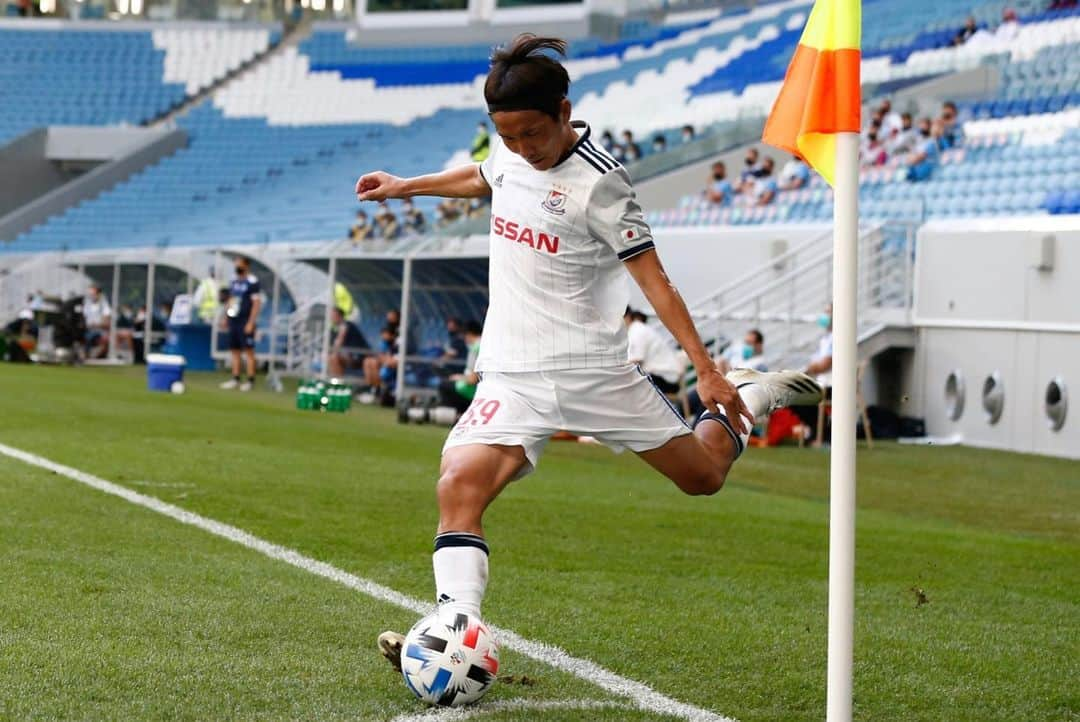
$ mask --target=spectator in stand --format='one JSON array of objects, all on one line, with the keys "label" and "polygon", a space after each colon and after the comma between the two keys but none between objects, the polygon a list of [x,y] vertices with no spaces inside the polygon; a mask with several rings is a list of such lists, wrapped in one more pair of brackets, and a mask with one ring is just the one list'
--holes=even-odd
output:
[{"label": "spectator in stand", "polygon": [[881,116],[881,132],[878,136],[883,140],[891,136],[894,130],[899,131],[902,126],[902,118],[900,114],[892,110],[891,101],[887,98],[881,101],[879,108]]},{"label": "spectator in stand", "polygon": [[333,338],[327,365],[327,369],[332,377],[344,377],[348,370],[363,367],[365,358],[364,351],[369,350],[369,344],[357,326],[350,321],[346,320],[346,314],[341,308],[335,307],[331,312],[331,327],[330,332]]},{"label": "spectator in stand", "polygon": [[943,122],[939,119],[932,122],[927,118],[922,118],[920,122],[920,139],[914,151],[907,156],[906,163],[908,167],[906,178],[910,181],[922,181],[929,178],[937,164],[942,148],[944,129]]},{"label": "spectator in stand", "polygon": [[1002,22],[995,31],[994,38],[1000,42],[1010,42],[1016,38],[1019,32],[1020,26],[1018,16],[1015,10],[1011,8],[1004,8],[1002,16]]},{"label": "spectator in stand", "polygon": [[726,351],[717,361],[718,368],[725,374],[736,368],[750,368],[760,371],[767,371],[767,367],[764,361],[763,336],[760,330],[754,328],[747,331],[742,343],[732,343]]},{"label": "spectator in stand", "polygon": [[863,135],[867,134],[870,130],[880,130],[883,124],[884,118],[884,114],[880,108],[873,110],[868,121],[866,126],[862,130]]},{"label": "spectator in stand", "polygon": [[861,151],[861,166],[865,168],[880,166],[884,165],[888,159],[888,153],[883,144],[879,138],[879,131],[876,129],[872,129],[864,136]]},{"label": "spectator in stand", "polygon": [[402,206],[402,221],[404,229],[408,232],[416,234],[422,234],[426,229],[426,220],[422,211],[416,208],[411,199],[404,199]]},{"label": "spectator in stand", "polygon": [[1061,10],[1075,8],[1078,4],[1078,0],[1054,0],[1048,7],[1049,10]]},{"label": "spectator in stand", "polygon": [[616,145],[614,137],[610,130],[605,130],[601,137],[601,146],[610,153],[612,153]]},{"label": "spectator in stand", "polygon": [[694,129],[692,125],[686,124],[681,129],[681,139],[682,143],[687,143],[693,141],[695,138],[695,133]]},{"label": "spectator in stand", "polygon": [[799,155],[793,155],[791,159],[785,165],[780,174],[778,186],[779,190],[795,190],[803,188],[807,186],[810,180],[810,171],[808,166]]},{"label": "spectator in stand", "polygon": [[89,286],[88,293],[83,301],[82,308],[86,328],[85,343],[87,356],[91,358],[101,358],[108,352],[109,334],[112,311],[108,302],[102,294],[100,286],[95,283]]},{"label": "spectator in stand", "polygon": [[375,218],[379,237],[385,240],[392,240],[397,238],[400,233],[400,225],[397,218],[390,209],[386,200],[379,203]]},{"label": "spectator in stand", "polygon": [[481,162],[487,159],[490,153],[490,136],[485,122],[482,121],[478,123],[477,132],[472,142],[470,150],[470,155],[473,162]]},{"label": "spectator in stand", "polygon": [[735,190],[731,183],[726,179],[726,169],[725,164],[721,161],[717,161],[712,166],[712,176],[705,191],[705,195],[709,202],[716,205],[729,205],[735,193]]},{"label": "spectator in stand", "polygon": [[759,154],[756,147],[752,147],[747,150],[744,162],[745,166],[740,175],[738,192],[743,193],[749,193],[753,190],[756,179],[760,176],[761,168],[759,161]]},{"label": "spectator in stand", "polygon": [[918,135],[913,123],[913,116],[906,112],[901,115],[902,123],[900,130],[885,141],[885,148],[888,155],[892,157],[900,156],[909,152],[914,148]]},{"label": "spectator in stand", "polygon": [[960,145],[962,141],[962,130],[957,120],[958,110],[954,102],[950,101],[944,101],[942,108],[941,120],[943,127],[943,143],[945,149],[956,147]]},{"label": "spectator in stand", "polygon": [[366,212],[362,210],[358,210],[354,224],[350,228],[348,234],[349,239],[355,244],[368,240],[373,238],[374,230],[368,219]]},{"label": "spectator in stand", "polygon": [[490,198],[473,198],[466,201],[466,214],[469,219],[484,217],[490,209]]},{"label": "spectator in stand", "polygon": [[666,139],[663,134],[658,133],[653,137],[652,146],[652,153],[663,153],[667,148]]},{"label": "spectator in stand", "polygon": [[778,191],[778,183],[773,175],[774,165],[772,157],[765,157],[762,162],[761,170],[759,176],[755,182],[753,192],[753,197],[755,205],[764,206],[772,203],[776,196]]},{"label": "spectator in stand", "polygon": [[435,214],[435,226],[441,228],[447,226],[457,221],[462,218],[468,209],[468,199],[447,198],[441,200],[436,207]]},{"label": "spectator in stand", "polygon": [[978,30],[978,26],[974,15],[969,15],[966,20],[964,26],[954,35],[952,42],[953,46],[958,46],[967,42]]},{"label": "spectator in stand", "polygon": [[631,130],[624,130],[622,134],[623,141],[622,146],[625,161],[630,162],[636,161],[642,157],[642,152],[639,144],[635,142]]}]

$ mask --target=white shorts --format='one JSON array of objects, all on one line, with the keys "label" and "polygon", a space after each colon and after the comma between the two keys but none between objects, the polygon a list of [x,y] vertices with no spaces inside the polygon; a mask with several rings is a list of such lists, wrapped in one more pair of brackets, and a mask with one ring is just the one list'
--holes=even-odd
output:
[{"label": "white shorts", "polygon": [[560,430],[593,437],[617,452],[627,448],[637,453],[658,448],[674,438],[691,433],[691,428],[667,398],[635,364],[612,368],[525,372],[484,372],[471,405],[450,432],[442,450],[473,444],[519,446],[523,448],[529,464],[514,478],[523,477],[534,469],[550,436]]}]

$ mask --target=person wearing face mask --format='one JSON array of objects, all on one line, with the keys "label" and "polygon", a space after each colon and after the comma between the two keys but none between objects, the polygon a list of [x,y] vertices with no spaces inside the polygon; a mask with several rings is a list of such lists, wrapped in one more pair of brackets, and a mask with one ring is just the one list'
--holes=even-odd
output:
[{"label": "person wearing face mask", "polygon": [[768,370],[764,358],[764,338],[762,332],[755,327],[747,331],[741,343],[732,343],[727,350],[717,361],[718,365],[725,373],[736,368],[750,368],[763,372]]},{"label": "person wearing face mask", "polygon": [[661,133],[654,136],[652,143],[652,152],[657,153],[664,152],[667,147],[666,139]]},{"label": "person wearing face mask", "polygon": [[602,148],[610,153],[614,150],[616,143],[613,135],[610,130],[605,130],[601,136],[600,143]]},{"label": "person wearing face mask", "polygon": [[761,169],[759,162],[759,154],[757,148],[753,147],[748,150],[744,160],[744,168],[740,175],[739,193],[752,193]]},{"label": "person wearing face mask", "polygon": [[411,199],[405,199],[402,205],[401,218],[404,229],[408,232],[416,234],[422,234],[426,229],[426,220],[422,211],[416,208]]},{"label": "person wearing face mask", "polygon": [[918,133],[913,124],[913,116],[906,112],[901,115],[901,126],[899,131],[885,141],[887,154],[891,156],[899,156],[910,152],[914,147],[918,137]]},{"label": "person wearing face mask", "polygon": [[711,178],[705,192],[707,199],[712,203],[718,205],[726,205],[730,203],[732,198],[735,194],[735,190],[731,183],[726,179],[726,168],[724,162],[718,161],[713,164]]},{"label": "person wearing face mask", "polygon": [[356,215],[356,219],[354,223],[350,228],[348,234],[351,241],[355,244],[371,239],[374,231],[373,227],[369,221],[365,211],[359,210]]},{"label": "person wearing face mask", "polygon": [[908,168],[906,178],[910,181],[923,181],[929,178],[937,164],[941,153],[944,133],[944,124],[940,119],[932,122],[927,117],[920,120],[919,129],[920,137],[916,145],[916,150],[909,154],[907,161]]},{"label": "person wearing face mask", "polygon": [[477,128],[477,132],[473,139],[470,150],[471,159],[475,162],[482,162],[487,158],[490,152],[490,136],[485,122],[479,122]]},{"label": "person wearing face mask", "polygon": [[[220,385],[222,389],[238,389],[245,392],[252,389],[255,379],[256,370],[255,343],[256,321],[262,306],[261,289],[258,279],[250,273],[250,260],[243,256],[238,256],[235,261],[235,276],[229,286],[224,324],[228,334],[231,357],[232,378]],[[241,358],[246,356],[246,378],[241,382]]]},{"label": "person wearing face mask", "polygon": [[692,125],[686,124],[681,129],[681,139],[682,143],[687,143],[693,141],[695,138],[695,133],[694,129]]},{"label": "person wearing face mask", "polygon": [[956,104],[952,101],[945,101],[942,106],[942,110],[940,118],[943,128],[943,135],[942,139],[944,148],[952,148],[961,144],[962,140],[962,130],[957,118],[958,112]]}]

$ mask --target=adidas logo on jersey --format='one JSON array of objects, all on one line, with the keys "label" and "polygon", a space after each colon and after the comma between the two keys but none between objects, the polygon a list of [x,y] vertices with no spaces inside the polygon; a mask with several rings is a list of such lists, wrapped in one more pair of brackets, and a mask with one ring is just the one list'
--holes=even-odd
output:
[{"label": "adidas logo on jersey", "polygon": [[505,174],[500,173],[494,180],[492,184],[495,187],[502,187],[503,179]]}]

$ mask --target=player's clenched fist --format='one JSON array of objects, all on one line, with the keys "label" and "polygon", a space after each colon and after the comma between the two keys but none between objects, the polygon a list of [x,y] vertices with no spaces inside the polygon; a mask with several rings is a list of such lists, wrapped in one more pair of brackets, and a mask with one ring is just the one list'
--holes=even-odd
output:
[{"label": "player's clenched fist", "polygon": [[402,179],[382,171],[378,171],[361,176],[354,187],[358,201],[381,201],[391,198],[402,198],[403,183]]}]

